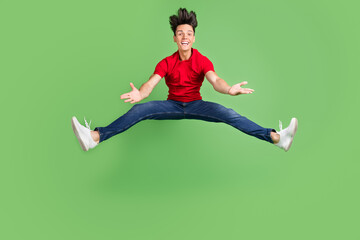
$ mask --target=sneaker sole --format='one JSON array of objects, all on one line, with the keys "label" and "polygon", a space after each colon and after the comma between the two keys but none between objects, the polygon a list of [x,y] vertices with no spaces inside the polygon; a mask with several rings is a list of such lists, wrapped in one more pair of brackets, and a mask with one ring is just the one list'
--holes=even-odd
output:
[{"label": "sneaker sole", "polygon": [[87,149],[86,149],[85,145],[79,135],[78,130],[76,126],[77,125],[76,122],[78,122],[76,118],[77,117],[72,117],[71,124],[72,122],[72,127],[73,131],[77,138],[81,146],[82,150],[87,151],[89,150]]},{"label": "sneaker sole", "polygon": [[291,146],[295,135],[298,127],[298,120],[295,118],[294,117],[291,121],[294,119],[295,119],[295,128],[292,134],[292,138],[288,147],[285,151],[287,152],[290,148]]}]

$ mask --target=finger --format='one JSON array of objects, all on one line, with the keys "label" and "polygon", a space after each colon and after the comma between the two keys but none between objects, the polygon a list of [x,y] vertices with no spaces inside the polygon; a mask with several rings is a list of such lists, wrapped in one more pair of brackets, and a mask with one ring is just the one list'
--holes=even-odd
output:
[{"label": "finger", "polygon": [[130,99],[128,99],[123,102],[129,102],[133,100]]},{"label": "finger", "polygon": [[131,104],[135,103],[135,101],[131,101]]},{"label": "finger", "polygon": [[242,81],[244,82],[239,83],[239,87],[240,86],[244,85],[248,83],[247,81]]},{"label": "finger", "polygon": [[241,91],[241,94],[248,94],[253,92],[249,91],[248,91],[244,89]]},{"label": "finger", "polygon": [[245,89],[244,90],[252,92],[255,90],[247,88]]},{"label": "finger", "polygon": [[134,83],[130,83],[130,85],[133,90],[136,89],[134,85],[132,84]]},{"label": "finger", "polygon": [[120,98],[122,99],[127,98],[129,98],[129,94],[123,94],[123,96],[122,94]]}]

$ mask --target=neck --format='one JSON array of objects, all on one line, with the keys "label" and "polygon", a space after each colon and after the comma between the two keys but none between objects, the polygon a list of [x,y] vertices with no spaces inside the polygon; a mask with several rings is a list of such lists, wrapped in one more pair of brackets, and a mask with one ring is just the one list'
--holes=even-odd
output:
[{"label": "neck", "polygon": [[190,58],[192,54],[192,49],[190,49],[185,51],[181,51],[179,48],[179,52],[180,60],[182,61],[190,59]]}]

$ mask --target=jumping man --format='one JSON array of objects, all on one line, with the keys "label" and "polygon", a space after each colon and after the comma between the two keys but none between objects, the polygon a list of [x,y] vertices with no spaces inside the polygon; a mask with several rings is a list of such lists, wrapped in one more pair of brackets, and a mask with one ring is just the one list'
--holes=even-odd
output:
[{"label": "jumping man", "polygon": [[216,91],[233,96],[253,93],[253,89],[241,87],[247,84],[247,82],[243,82],[230,86],[216,74],[213,64],[208,58],[192,47],[195,40],[195,29],[198,25],[195,12],[191,11],[190,13],[184,8],[179,8],[178,15],[170,16],[170,22],[171,28],[174,34],[173,39],[177,45],[178,51],[160,61],[156,66],[154,72],[146,82],[138,90],[131,82],[130,84],[132,91],[121,95],[121,99],[132,104],[139,102],[148,97],[154,88],[160,81],[164,77],[169,90],[167,100],[161,101],[151,101],[134,105],[128,112],[121,116],[106,127],[97,127],[92,131],[85,118],[85,127],[80,124],[76,117],[72,117],[72,128],[83,150],[86,151],[95,147],[100,143],[119,133],[123,132],[142,120],[151,119],[160,120],[179,119],[195,119],[213,122],[222,122],[232,126],[247,134],[271,143],[287,151],[291,146],[298,124],[297,118],[292,118],[290,124],[286,129],[282,129],[281,121],[279,132],[271,128],[264,128],[237,113],[232,109],[213,102],[203,101],[199,91],[205,76]]}]

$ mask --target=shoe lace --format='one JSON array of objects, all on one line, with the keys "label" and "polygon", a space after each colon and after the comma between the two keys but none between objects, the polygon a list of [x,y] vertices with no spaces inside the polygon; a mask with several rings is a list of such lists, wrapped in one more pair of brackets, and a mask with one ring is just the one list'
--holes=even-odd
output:
[{"label": "shoe lace", "polygon": [[90,128],[91,120],[90,121],[89,125],[85,118],[84,116],[84,118],[85,124],[87,128],[91,130]]},{"label": "shoe lace", "polygon": [[282,130],[282,123],[279,119],[279,128],[281,132]]}]

